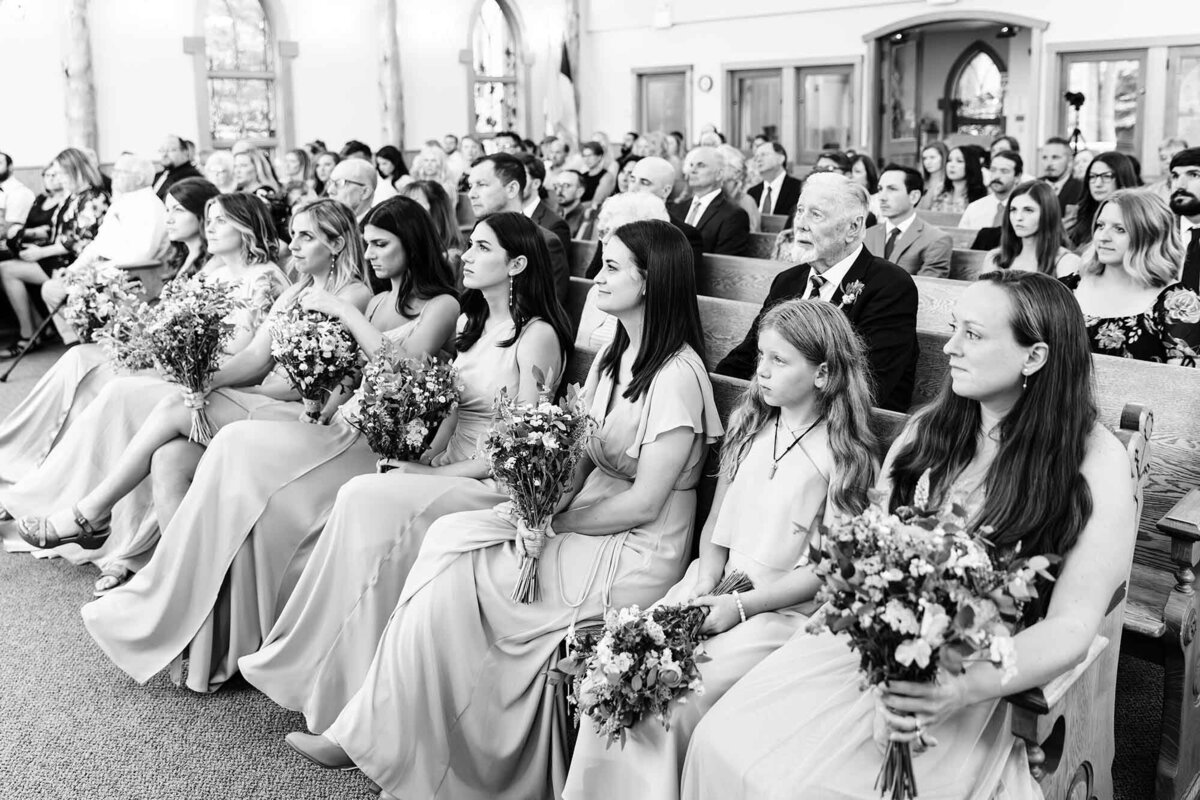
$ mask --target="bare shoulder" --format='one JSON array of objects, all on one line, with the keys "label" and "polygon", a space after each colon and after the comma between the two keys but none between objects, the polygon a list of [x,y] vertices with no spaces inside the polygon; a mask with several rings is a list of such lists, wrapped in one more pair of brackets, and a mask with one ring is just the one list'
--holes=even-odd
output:
[{"label": "bare shoulder", "polygon": [[1100,423],[1096,423],[1088,436],[1081,472],[1091,488],[1094,496],[1119,487],[1130,480],[1129,460],[1124,447],[1118,438]]},{"label": "bare shoulder", "polygon": [[349,285],[342,289],[338,294],[343,299],[353,304],[361,311],[366,308],[373,295],[369,286],[364,283],[357,282]]}]

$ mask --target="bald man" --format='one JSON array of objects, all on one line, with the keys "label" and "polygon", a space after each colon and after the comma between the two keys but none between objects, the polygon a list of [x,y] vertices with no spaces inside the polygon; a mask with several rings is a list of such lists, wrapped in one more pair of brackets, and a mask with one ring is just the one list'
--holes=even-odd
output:
[{"label": "bald man", "polygon": [[890,410],[905,412],[911,400],[918,349],[916,330],[918,294],[913,278],[902,268],[870,253],[863,243],[869,199],[866,190],[838,173],[819,173],[806,179],[795,214],[795,243],[797,258],[804,262],[776,275],[762,309],[743,341],[718,364],[715,372],[749,380],[758,360],[758,323],[766,309],[790,299],[814,299],[838,305],[867,346],[877,405]]},{"label": "bald man", "polygon": [[750,222],[746,211],[725,199],[722,189],[722,177],[724,170],[724,160],[714,147],[696,147],[688,153],[683,165],[683,170],[693,198],[674,205],[674,212],[683,217],[685,222],[699,230],[706,253],[740,256],[748,255],[750,250]]},{"label": "bald man", "polygon": [[338,163],[331,172],[329,183],[329,195],[341,202],[352,210],[356,218],[360,223],[372,206],[372,202],[377,183],[378,175],[373,164],[360,158],[349,158]]}]

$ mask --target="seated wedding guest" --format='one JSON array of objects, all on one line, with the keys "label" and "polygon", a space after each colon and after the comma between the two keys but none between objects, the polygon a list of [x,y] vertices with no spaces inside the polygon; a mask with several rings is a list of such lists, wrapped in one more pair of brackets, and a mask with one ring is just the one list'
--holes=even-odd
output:
[{"label": "seated wedding guest", "polygon": [[40,287],[55,271],[69,266],[94,239],[109,207],[110,197],[103,189],[99,172],[81,149],[69,148],[59,152],[52,164],[54,176],[61,184],[67,196],[54,220],[48,244],[27,246],[18,253],[18,259],[0,261],[0,281],[17,318],[19,329],[18,338],[5,353],[3,357],[14,357],[30,344],[35,330],[34,312],[26,284]]},{"label": "seated wedding guest", "polygon": [[[868,212],[866,191],[843,176],[815,174],[806,179],[795,218],[795,258],[803,263],[776,275],[770,288],[762,312],[783,301],[796,298],[818,299],[838,305],[867,345],[877,406],[896,411],[907,411],[911,397],[918,351],[916,334],[917,290],[912,278],[901,268],[875,256],[863,246],[865,220]],[[716,366],[715,372],[743,379],[751,377],[758,350],[757,318],[743,341]]]},{"label": "seated wedding guest", "polygon": [[[68,350],[42,377],[20,404],[0,424],[0,486],[13,484],[38,467],[66,430],[117,373],[111,364],[109,355],[99,344],[82,344]],[[218,194],[214,186],[204,179],[192,178],[174,183],[168,191],[166,206],[166,232],[178,254],[169,261],[175,274],[183,281],[204,265],[207,255],[202,220],[206,203]]]},{"label": "seated wedding guest", "polygon": [[9,154],[0,152],[0,211],[0,243],[17,240],[27,223],[30,212],[34,206],[35,196],[33,192],[15,177],[12,158]]},{"label": "seated wedding guest", "polygon": [[[157,403],[125,448],[101,465],[94,453],[88,467],[74,471],[88,473],[89,485],[83,497],[64,490],[56,501],[57,509],[45,516],[28,515],[18,520],[18,532],[28,543],[44,548],[75,541],[86,547],[105,543],[115,506],[149,476],[155,452],[179,439],[188,440],[192,425],[192,408],[204,408],[211,424],[217,430],[275,401],[299,399],[287,379],[272,370],[276,365],[272,352],[271,320],[258,327],[250,344],[227,360],[213,376],[203,393],[181,392],[183,398],[167,396]],[[345,207],[332,199],[320,199],[304,207],[292,218],[292,262],[302,279],[278,296],[268,316],[279,318],[299,301],[299,294],[314,285],[357,306],[362,311],[372,296],[363,279],[362,245],[356,224]],[[157,528],[149,512],[128,529],[117,529],[125,536],[144,527]],[[130,557],[137,551],[127,546],[117,549],[116,554]],[[298,402],[292,402],[290,414],[297,418],[303,409]],[[97,468],[103,469],[103,479],[95,480],[91,474]],[[252,391],[238,391],[238,387],[251,387]],[[79,498],[63,509],[73,496]]]},{"label": "seated wedding guest", "polygon": [[1179,217],[1180,232],[1185,253],[1180,280],[1189,289],[1200,292],[1200,147],[1180,151],[1173,156],[1169,166],[1171,185],[1170,209]]},{"label": "seated wedding guest", "polygon": [[754,161],[762,182],[748,189],[748,194],[758,205],[760,213],[764,215],[778,215],[790,217],[800,196],[801,182],[787,173],[787,153],[785,148],[777,142],[766,142],[757,146],[754,151]]},{"label": "seated wedding guest", "polygon": [[[627,797],[648,800],[676,800],[689,739],[703,716],[740,678],[806,626],[820,582],[807,564],[808,551],[820,524],[832,522],[839,514],[859,514],[867,505],[867,490],[876,476],[868,366],[864,346],[841,312],[826,303],[797,299],[776,306],[763,317],[760,330],[760,354],[753,381],[733,411],[722,446],[718,484],[701,539],[699,557],[659,604],[687,603],[709,609],[700,633],[709,635],[704,641],[703,692],[687,692],[681,703],[673,704],[669,730],[650,717],[631,727],[621,747],[608,747],[587,717],[582,718],[563,794],[564,799]],[[736,569],[752,579],[753,589],[734,596],[709,594],[722,579]]]},{"label": "seated wedding guest", "polygon": [[523,213],[544,229],[549,230],[558,237],[563,247],[564,253],[570,253],[571,232],[566,222],[554,211],[554,207],[547,201],[548,193],[543,185],[545,178],[545,168],[541,159],[532,154],[522,152],[516,156],[525,168],[526,174],[526,184],[522,192]]},{"label": "seated wedding guest", "polygon": [[460,173],[453,171],[450,166],[446,155],[439,145],[426,144],[414,158],[410,174],[413,180],[420,181],[434,181],[440,183],[447,194],[456,195]]},{"label": "seated wedding guest", "polygon": [[953,243],[951,236],[940,229],[918,218],[915,211],[923,193],[923,180],[920,172],[911,167],[888,164],[879,178],[879,203],[884,222],[870,227],[865,234],[863,244],[872,254],[901,267],[911,275],[949,278]]},{"label": "seated wedding guest", "polygon": [[578,171],[565,169],[560,172],[554,187],[554,191],[558,200],[560,213],[565,221],[571,234],[571,238],[579,238],[581,229],[584,223],[586,214],[590,211],[591,205],[582,203],[583,185],[582,176]]},{"label": "seated wedding guest", "polygon": [[499,391],[520,402],[535,402],[539,396],[539,370],[557,385],[569,347],[569,324],[555,299],[547,255],[537,228],[522,215],[502,212],[477,223],[464,260],[468,267],[455,363],[462,387],[458,408],[443,424],[433,448],[420,462],[404,462],[388,473],[352,478],[332,498],[329,487],[320,487],[320,495],[332,508],[307,564],[259,652],[243,657],[239,664],[245,678],[285,707],[303,712],[311,730],[324,731],[359,688],[430,525],[441,516],[458,511],[490,509],[508,497],[492,479],[478,443],[492,422],[494,401]]},{"label": "seated wedding guest", "polygon": [[1162,141],[1157,150],[1159,162],[1159,179],[1147,188],[1160,196],[1165,201],[1169,203],[1171,195],[1171,176],[1170,163],[1175,156],[1188,148],[1188,142],[1184,139],[1177,137],[1172,137]]},{"label": "seated wedding guest", "polygon": [[370,147],[358,140],[351,139],[347,141],[339,152],[339,160],[358,159],[373,163],[373,153]]},{"label": "seated wedding guest", "polygon": [[254,148],[234,155],[234,177],[238,191],[252,194],[265,187],[278,195],[280,186],[270,162],[265,153],[261,150]]},{"label": "seated wedding guest", "polygon": [[441,146],[446,156],[448,168],[454,175],[463,176],[469,168],[470,162],[466,160],[460,146],[459,136],[452,133],[447,133],[442,137]]},{"label": "seated wedding guest", "polygon": [[1066,239],[1057,199],[1051,184],[1044,182],[1025,182],[1012,191],[1000,229],[999,246],[986,255],[983,271],[1010,269],[1043,273],[1052,276],[1061,276],[1077,272],[1081,263],[1079,257],[1064,246]]},{"label": "seated wedding guest", "polygon": [[616,193],[624,193],[629,191],[630,182],[633,172],[633,166],[643,157],[635,154],[631,154],[621,162],[621,167],[617,177],[617,182]]},{"label": "seated wedding guest", "polygon": [[[87,629],[118,666],[143,683],[186,651],[190,656],[185,686],[199,692],[214,692],[237,671],[237,658],[257,651],[298,578],[341,486],[354,477],[374,472],[376,457],[360,432],[346,420],[360,400],[360,395],[332,414],[326,425],[298,420],[293,404],[265,405],[248,420],[230,424],[211,440],[190,487],[169,519],[160,518],[164,534],[152,561],[127,584],[83,611]],[[349,329],[368,359],[426,358],[452,349],[458,307],[449,270],[439,251],[428,216],[408,198],[393,198],[372,209],[363,227],[372,268],[390,283],[389,291],[374,297],[365,314],[354,304],[313,285],[300,296],[301,307],[340,319]]]},{"label": "seated wedding guest", "polygon": [[728,145],[722,145],[717,148],[723,162],[721,187],[725,198],[747,213],[751,232],[759,232],[761,228],[761,213],[756,202],[744,191],[747,184],[747,169],[745,157],[738,149]]},{"label": "seated wedding guest", "polygon": [[167,135],[159,150],[159,163],[162,168],[153,178],[152,187],[160,200],[165,200],[167,191],[172,184],[182,179],[204,177],[194,164],[195,150],[192,143],[176,135]]},{"label": "seated wedding guest", "polygon": [[[618,228],[633,221],[656,220],[671,222],[666,206],[659,197],[644,192],[609,197],[598,213],[597,228],[599,235],[593,263],[587,271],[587,277],[593,279],[603,268],[604,256],[603,251],[604,245]],[[617,317],[599,310],[599,284],[594,284],[588,291],[578,322],[575,345],[594,351],[600,351],[611,342],[616,332]],[[701,253],[693,247],[693,270]]]},{"label": "seated wedding guest", "polygon": [[338,201],[349,208],[360,223],[372,206],[378,175],[377,171],[370,163],[361,159],[353,158],[340,161],[331,171],[327,186],[327,192],[329,197]]},{"label": "seated wedding guest", "polygon": [[[10,517],[47,511],[61,503],[63,497],[80,497],[108,474],[111,465],[130,443],[161,399],[179,403],[179,387],[152,373],[112,378],[97,372],[95,380],[105,380],[102,389],[65,430],[57,432],[48,455],[42,450],[37,468],[21,475],[14,486],[0,488],[0,505]],[[241,305],[224,320],[234,328],[225,352],[231,358],[249,346],[288,280],[272,261],[276,240],[268,212],[259,199],[241,192],[209,198],[203,209],[206,246],[211,259],[204,274],[228,283]],[[128,541],[147,540],[147,551],[156,539],[157,527],[140,528],[151,518],[152,490],[147,481],[113,509],[114,529],[120,532],[111,545],[125,547]],[[57,551],[73,563],[97,563],[103,567],[111,548],[85,549],[72,545]],[[94,391],[94,386],[75,387],[71,369],[60,386],[63,398],[61,408],[83,404]],[[85,544],[93,548],[100,543],[85,537]],[[79,346],[68,352],[90,350]]]},{"label": "seated wedding guest", "polygon": [[945,174],[945,168],[949,155],[949,148],[943,141],[935,141],[925,146],[921,152],[921,168],[925,183],[925,192],[917,208],[923,210],[930,210],[938,197],[946,190],[947,184]]},{"label": "seated wedding guest", "polygon": [[[600,430],[588,440],[570,488],[551,524],[558,535],[542,539],[492,509],[441,516],[431,527],[360,686],[323,735],[289,734],[287,743],[324,767],[359,766],[390,797],[560,797],[568,755],[557,731],[547,669],[571,627],[601,620],[606,609],[650,605],[682,576],[695,512],[695,488],[702,474],[707,447],[722,431],[704,362],[695,284],[686,263],[689,248],[683,236],[666,222],[648,221],[623,225],[609,241],[609,261],[600,276],[604,309],[622,320],[615,341],[594,362],[583,393]],[[536,604],[515,603],[510,596],[521,569],[520,552],[540,546],[538,580],[544,589]]]},{"label": "seated wedding guest", "polygon": [[[67,297],[67,280],[72,271],[85,268],[99,261],[107,261],[119,266],[161,259],[167,248],[166,215],[164,205],[153,189],[154,168],[149,160],[125,153],[115,161],[112,175],[114,190],[112,203],[92,242],[87,245],[71,265],[42,284],[41,294],[47,306],[52,312],[62,306]],[[60,311],[53,314],[53,323],[64,344],[78,343],[79,337]]]},{"label": "seated wedding guest", "polygon": [[468,192],[470,167],[476,160],[485,154],[482,145],[474,137],[466,136],[461,139],[459,151],[463,158],[464,168],[459,181],[458,192],[463,193]]},{"label": "seated wedding guest", "polygon": [[554,185],[562,171],[567,169],[567,161],[570,154],[570,144],[565,139],[551,136],[546,138],[542,143],[541,154],[544,161],[547,175],[546,181],[548,185]]},{"label": "seated wedding guest", "polygon": [[399,195],[416,201],[430,216],[436,237],[441,246],[441,252],[446,259],[454,275],[458,276],[461,270],[461,255],[465,248],[464,239],[456,218],[453,204],[443,185],[437,181],[415,180],[401,188]]},{"label": "seated wedding guest", "polygon": [[1017,676],[981,663],[955,675],[940,670],[935,683],[896,681],[864,691],[859,657],[844,634],[798,634],[749,672],[710,709],[692,735],[680,794],[689,800],[832,797],[877,800],[876,782],[888,740],[913,743],[914,782],[925,798],[1041,798],[1025,750],[1011,732],[1005,696],[1044,685],[1084,661],[1115,592],[1127,578],[1134,547],[1137,512],[1129,486],[1129,463],[1123,448],[1098,420],[1084,320],[1069,295],[1056,280],[1034,272],[990,272],[965,290],[957,303],[953,333],[944,349],[953,366],[938,397],[912,418],[889,452],[878,484],[892,509],[914,503],[919,486],[927,488],[931,508],[953,499],[966,509],[973,533],[988,538],[1000,554],[1063,556],[1055,582],[1037,579],[1038,599],[1026,613],[1029,624],[1012,638]]},{"label": "seated wedding guest", "polygon": [[993,139],[991,143],[988,151],[990,159],[994,159],[999,154],[1003,152],[1015,153],[1019,154],[1020,150],[1019,142],[1015,137],[1007,135],[1002,135]]},{"label": "seated wedding guest", "polygon": [[328,151],[328,148],[324,140],[317,138],[305,144],[304,148],[311,161],[315,161],[316,157]]},{"label": "seated wedding guest", "polygon": [[1095,158],[1096,154],[1090,150],[1084,149],[1075,151],[1072,167],[1073,176],[1083,184],[1085,185],[1086,171],[1092,160]]},{"label": "seated wedding guest", "polygon": [[684,171],[693,200],[676,203],[673,208],[674,212],[699,231],[702,239],[704,252],[740,256],[747,255],[750,247],[749,218],[746,211],[725,199],[722,190],[724,160],[716,147],[696,147],[688,153],[684,163]]},{"label": "seated wedding guest", "polygon": [[234,157],[227,151],[219,150],[212,153],[204,163],[204,177],[216,186],[222,195],[236,191],[236,180],[234,176],[235,166]]},{"label": "seated wedding guest", "polygon": [[957,226],[966,229],[999,228],[1007,201],[1015,186],[1021,182],[1024,164],[1020,154],[1004,149],[991,158],[990,177],[987,185],[988,193],[968,205]]},{"label": "seated wedding guest", "polygon": [[814,173],[832,172],[840,174],[844,176],[848,176],[851,170],[851,162],[849,157],[845,153],[835,150],[831,150],[820,154],[813,168]]},{"label": "seated wedding guest", "polygon": [[1084,314],[1093,352],[1109,355],[1195,367],[1200,346],[1200,299],[1195,292],[1179,283],[1179,268],[1184,254],[1175,217],[1157,195],[1143,190],[1118,190],[1106,198],[1098,208],[1092,242],[1077,273],[1063,277],[1063,282],[1072,290]]},{"label": "seated wedding guest", "polygon": [[[471,167],[468,197],[476,220],[482,220],[493,214],[508,211],[523,213],[525,204],[522,198],[526,181],[525,167],[516,156],[503,153],[498,153],[477,159]],[[556,294],[560,302],[565,301],[569,289],[570,269],[567,253],[560,238],[553,232],[539,225],[547,245],[554,281]]]},{"label": "seated wedding guest", "polygon": [[615,188],[615,175],[607,170],[604,163],[605,153],[603,145],[596,141],[590,141],[583,144],[580,151],[583,159],[583,168],[581,172],[583,178],[584,190],[582,201],[599,207]]},{"label": "seated wedding guest", "polygon": [[312,162],[306,150],[297,148],[286,152],[283,157],[282,184],[298,182],[307,186],[313,175]]},{"label": "seated wedding guest", "polygon": [[986,196],[988,191],[984,183],[981,163],[975,158],[968,158],[963,147],[955,147],[949,151],[944,169],[945,175],[941,191],[930,203],[927,209],[934,212],[963,214],[969,204]]},{"label": "seated wedding guest", "polygon": [[316,197],[323,197],[328,195],[328,185],[332,172],[341,159],[336,153],[324,152],[315,157],[314,163],[313,192]]},{"label": "seated wedding guest", "polygon": [[1060,137],[1050,137],[1041,150],[1042,179],[1055,190],[1065,228],[1069,228],[1073,225],[1075,213],[1084,193],[1084,184],[1073,175],[1073,166],[1074,154],[1068,141]]},{"label": "seated wedding guest", "polygon": [[42,192],[35,197],[22,228],[19,239],[10,243],[15,251],[21,244],[44,244],[50,239],[52,227],[59,210],[63,205],[68,196],[57,171],[52,165],[48,165],[41,173]]},{"label": "seated wedding guest", "polygon": [[867,191],[870,199],[869,206],[872,214],[880,216],[879,179],[879,170],[875,162],[868,154],[856,154],[851,159],[851,169],[847,176],[852,180],[860,185]]},{"label": "seated wedding guest", "polygon": [[500,131],[495,134],[491,141],[494,148],[494,152],[514,155],[524,151],[524,146],[521,137],[516,133],[512,131]]},{"label": "seated wedding guest", "polygon": [[1117,190],[1138,188],[1139,183],[1131,161],[1128,157],[1114,150],[1098,154],[1087,166],[1084,179],[1085,188],[1077,212],[1075,225],[1068,230],[1069,243],[1081,256],[1085,248],[1091,242],[1097,214],[1100,205]]},{"label": "seated wedding guest", "polygon": [[391,145],[384,145],[373,155],[378,177],[373,201],[373,205],[396,195],[399,188],[412,180],[403,156],[399,149]]}]

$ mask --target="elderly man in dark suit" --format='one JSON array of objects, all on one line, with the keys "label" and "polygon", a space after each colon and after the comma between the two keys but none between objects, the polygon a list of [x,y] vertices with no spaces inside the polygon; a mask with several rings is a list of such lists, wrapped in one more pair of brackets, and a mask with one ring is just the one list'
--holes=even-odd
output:
[{"label": "elderly man in dark suit", "polygon": [[776,142],[764,142],[756,147],[754,153],[754,164],[763,181],[750,188],[746,193],[756,202],[762,215],[776,215],[791,216],[799,199],[802,183],[786,173],[787,152],[784,147]]},{"label": "elderly man in dark suit", "polygon": [[[804,263],[779,273],[773,282],[763,307],[764,311],[782,301],[799,298],[815,298],[838,305],[866,343],[875,387],[875,403],[883,408],[905,412],[911,400],[918,350],[916,331],[918,292],[911,276],[900,267],[874,255],[862,245],[869,200],[865,189],[838,174],[815,174],[806,180],[796,212],[795,225],[796,254]],[[761,311],[744,340],[717,365],[717,373],[750,379],[757,360],[757,332]]]},{"label": "elderly man in dark suit", "polygon": [[705,253],[741,256],[749,255],[750,247],[750,224],[747,212],[725,199],[722,189],[724,160],[715,147],[696,147],[687,154],[683,167],[692,196],[692,200],[674,204],[674,213],[683,217],[685,222],[700,231]]},{"label": "elderly man in dark suit", "polygon": [[152,186],[160,200],[164,200],[169,189],[174,183],[187,178],[200,178],[204,177],[192,162],[195,155],[194,146],[191,142],[176,135],[168,135],[160,147],[160,164],[162,168],[155,176]]},{"label": "elderly man in dark suit", "polygon": [[915,208],[924,191],[924,180],[922,174],[912,167],[890,164],[884,168],[879,180],[879,200],[884,222],[870,227],[864,236],[864,245],[873,254],[899,266],[912,275],[948,278],[950,274],[953,241],[949,233],[916,217]]}]

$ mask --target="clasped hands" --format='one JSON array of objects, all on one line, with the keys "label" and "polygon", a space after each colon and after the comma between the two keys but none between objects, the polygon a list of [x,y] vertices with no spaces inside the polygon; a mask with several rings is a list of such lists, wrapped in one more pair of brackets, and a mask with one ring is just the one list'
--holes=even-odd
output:
[{"label": "clasped hands", "polygon": [[183,403],[185,407],[194,411],[202,410],[208,403],[207,398],[211,390],[205,389],[197,391],[181,388],[180,393]]},{"label": "clasped hands", "polygon": [[518,554],[522,557],[540,558],[546,539],[557,536],[548,519],[544,532],[532,529],[522,520],[517,516],[514,504],[509,500],[494,507],[493,511],[497,516],[513,525],[516,529],[515,543]]},{"label": "clasped hands", "polygon": [[690,607],[707,608],[708,613],[700,629],[701,635],[712,636],[727,631],[740,623],[741,618],[736,599],[730,594],[713,595],[709,594],[719,581],[706,576],[698,576],[685,605]]},{"label": "clasped hands", "polygon": [[965,676],[939,672],[938,680],[928,683],[904,681],[891,681],[874,687],[875,701],[874,733],[876,741],[882,746],[889,742],[909,742],[916,753],[938,744],[938,740],[929,733],[930,729],[943,722],[968,704]]}]

